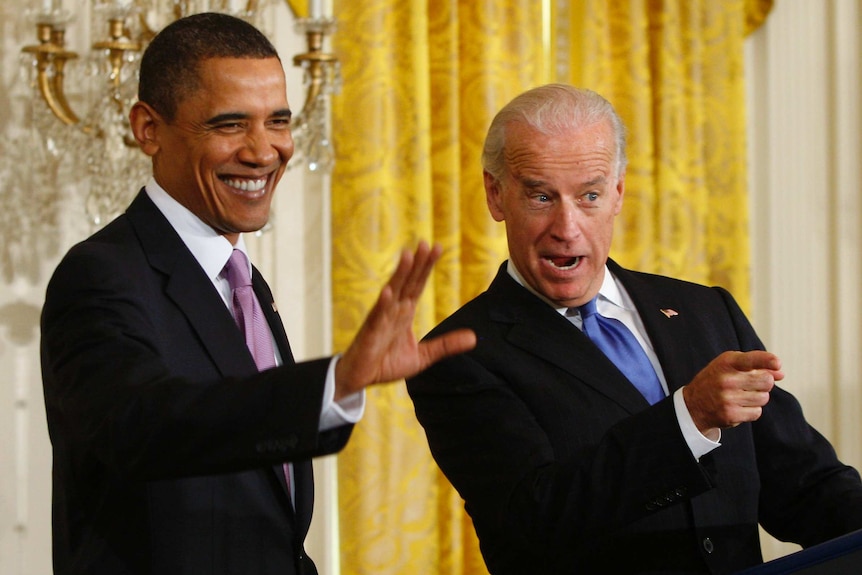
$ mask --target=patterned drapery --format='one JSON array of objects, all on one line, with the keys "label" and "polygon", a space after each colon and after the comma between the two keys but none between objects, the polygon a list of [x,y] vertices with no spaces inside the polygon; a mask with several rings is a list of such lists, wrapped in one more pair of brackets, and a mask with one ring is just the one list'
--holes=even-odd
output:
[{"label": "patterned drapery", "polygon": [[600,0],[572,0],[556,21],[570,32],[557,30],[558,44],[569,49],[562,59],[572,83],[594,89],[614,103],[629,129],[629,167],[626,180],[627,192],[622,216],[618,221],[612,257],[629,267],[728,288],[746,310],[749,306],[749,264],[743,40],[747,32],[763,20],[772,2],[650,0],[638,2],[607,2]]},{"label": "patterned drapery", "polygon": [[[490,219],[485,203],[479,158],[484,133],[496,109],[523,90],[548,81],[564,81],[595,89],[614,102],[630,129],[630,157],[625,204],[612,255],[626,266],[731,288],[745,308],[748,304],[748,261],[742,44],[745,33],[767,14],[770,1],[648,0],[625,2],[587,0],[334,0],[333,9],[341,25],[332,43],[342,62],[343,89],[333,103],[333,136],[338,158],[332,181],[334,347],[343,350],[357,330],[402,247],[424,238],[441,243],[446,250],[417,314],[416,331],[420,335],[487,286],[506,254],[503,226]],[[486,573],[464,505],[434,464],[402,382],[369,390],[367,412],[338,461],[342,570],[343,575],[447,574],[466,575]]]},{"label": "patterned drapery", "polygon": [[[541,46],[541,15],[534,0],[335,0],[334,11],[342,25],[335,37],[334,48],[343,60],[344,87],[335,101],[333,112],[334,140],[339,159],[333,177],[333,263],[335,347],[342,350],[356,331],[402,247],[424,239],[441,243],[446,248],[417,317],[417,333],[422,335],[463,302],[483,290],[506,255],[503,229],[489,217],[485,204],[479,156],[485,129],[495,111],[517,93],[540,82]],[[368,411],[339,460],[339,507],[341,515],[342,569],[344,574],[480,573],[484,568],[475,544],[475,536],[460,499],[436,468],[404,387],[401,383],[368,391]]]}]

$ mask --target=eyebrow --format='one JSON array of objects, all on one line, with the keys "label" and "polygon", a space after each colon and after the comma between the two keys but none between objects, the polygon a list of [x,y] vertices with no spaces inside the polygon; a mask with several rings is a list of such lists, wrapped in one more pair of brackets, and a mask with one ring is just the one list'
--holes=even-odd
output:
[{"label": "eyebrow", "polygon": [[215,116],[205,121],[205,125],[215,125],[227,122],[242,120],[249,118],[247,114],[237,113],[223,113]]},{"label": "eyebrow", "polygon": [[[248,114],[234,112],[216,115],[205,122],[206,125],[215,125],[223,123],[248,119]],[[288,108],[283,109],[279,109],[273,112],[270,117],[273,118],[281,118],[292,119],[292,111]]]},{"label": "eyebrow", "polygon": [[521,182],[524,187],[532,189],[535,188],[539,188],[545,186],[546,184],[544,181],[532,178],[521,178]]},{"label": "eyebrow", "polygon": [[279,118],[283,118],[292,119],[292,112],[290,108],[281,109],[277,110],[273,113],[271,117]]},{"label": "eyebrow", "polygon": [[606,183],[608,179],[603,175],[601,175],[589,181],[583,183],[583,187],[591,187]]},{"label": "eyebrow", "polygon": [[[524,188],[532,190],[544,188],[548,186],[546,181],[538,179],[525,177],[526,178],[519,178],[518,180]],[[590,180],[580,184],[581,189],[586,189],[604,185],[608,181],[607,177],[603,175],[600,175]]]}]

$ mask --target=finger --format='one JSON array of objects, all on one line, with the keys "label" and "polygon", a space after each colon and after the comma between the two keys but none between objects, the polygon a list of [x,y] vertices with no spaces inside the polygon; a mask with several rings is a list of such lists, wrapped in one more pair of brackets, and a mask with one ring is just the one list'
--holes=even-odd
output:
[{"label": "finger", "polygon": [[769,402],[770,396],[769,392],[750,392],[742,395],[738,402],[738,406],[745,408],[761,408]]},{"label": "finger", "polygon": [[762,407],[747,407],[745,408],[741,408],[735,413],[733,418],[729,421],[725,427],[734,427],[742,423],[757,421],[762,415]]},{"label": "finger", "polygon": [[439,259],[442,253],[442,247],[435,243],[433,247],[422,241],[417,248],[414,258],[414,265],[401,293],[402,298],[418,299],[421,295],[429,278],[434,266]]},{"label": "finger", "polygon": [[748,371],[760,369],[774,371],[781,374],[781,360],[773,353],[761,350],[754,350],[746,352],[737,352],[730,355],[730,365],[740,371]]},{"label": "finger", "polygon": [[419,346],[423,359],[420,369],[424,369],[434,363],[444,358],[471,350],[476,346],[477,339],[474,331],[467,328],[454,330],[433,338],[420,342]]},{"label": "finger", "polygon": [[760,392],[762,391],[769,392],[774,386],[775,380],[773,376],[773,372],[769,370],[758,369],[739,373],[736,377],[736,387],[742,391]]},{"label": "finger", "polygon": [[397,266],[386,285],[390,288],[393,297],[397,299],[400,295],[414,267],[414,254],[405,248],[401,252]]}]

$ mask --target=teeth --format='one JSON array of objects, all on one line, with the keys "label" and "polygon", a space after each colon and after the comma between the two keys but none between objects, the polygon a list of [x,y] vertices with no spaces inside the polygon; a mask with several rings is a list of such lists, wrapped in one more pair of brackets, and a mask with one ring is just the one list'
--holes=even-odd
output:
[{"label": "teeth", "polygon": [[[567,270],[575,268],[578,264],[580,260],[580,257],[571,258],[571,264],[567,265],[559,265],[553,260],[555,259],[549,258],[548,260],[552,265],[558,269],[563,270]],[[569,262],[569,259],[564,260]]]},{"label": "teeth", "polygon": [[228,179],[222,180],[229,186],[244,191],[250,191],[254,192],[262,190],[265,186],[268,179],[265,178],[255,180],[239,179]]}]

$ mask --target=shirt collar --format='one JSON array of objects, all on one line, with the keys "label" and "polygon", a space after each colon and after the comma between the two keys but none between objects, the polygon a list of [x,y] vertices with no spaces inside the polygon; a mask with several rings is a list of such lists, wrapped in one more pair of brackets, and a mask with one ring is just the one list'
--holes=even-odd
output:
[{"label": "shirt collar", "polygon": [[[603,282],[598,294],[600,302],[604,301],[610,304],[630,311],[633,309],[628,299],[624,297],[616,279],[605,264]],[[566,315],[568,308],[558,306],[539,293],[526,283],[520,273],[510,258],[507,263],[507,272],[514,280],[563,315]]]},{"label": "shirt collar", "polygon": [[228,260],[234,248],[239,249],[248,255],[241,233],[236,245],[232,245],[229,241],[171,196],[151,177],[145,187],[146,193],[172,226],[211,280],[215,281],[220,274]]}]

